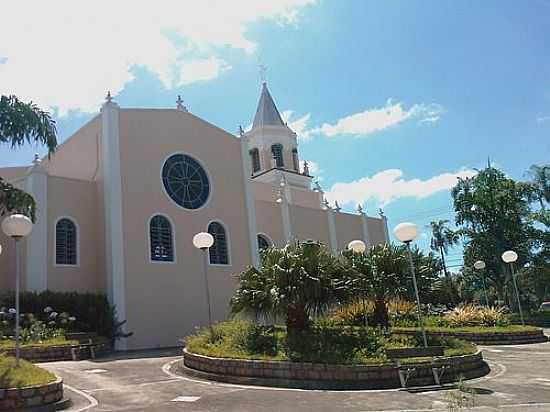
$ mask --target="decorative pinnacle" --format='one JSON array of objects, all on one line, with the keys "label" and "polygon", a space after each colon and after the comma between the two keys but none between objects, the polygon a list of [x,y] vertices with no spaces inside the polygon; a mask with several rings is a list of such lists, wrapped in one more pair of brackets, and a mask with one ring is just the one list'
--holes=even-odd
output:
[{"label": "decorative pinnacle", "polygon": [[321,192],[322,194],[323,191],[319,183],[319,181],[315,181],[314,184],[314,189],[312,190],[319,192]]},{"label": "decorative pinnacle", "polygon": [[385,218],[386,217],[382,208],[379,208],[379,214],[381,218]]},{"label": "decorative pinnacle", "polygon": [[239,125],[238,130],[239,136],[243,136],[244,134],[244,130],[242,126],[243,125]]},{"label": "decorative pinnacle", "polygon": [[176,102],[177,104],[176,109],[182,111],[187,112],[188,110],[184,104],[183,104],[184,102],[180,95],[179,94]]},{"label": "decorative pinnacle", "polygon": [[341,208],[338,202],[339,201],[335,201],[335,208],[334,208],[336,212],[340,212],[341,210]]},{"label": "decorative pinnacle", "polygon": [[365,214],[363,208],[361,204],[358,204],[357,208],[357,212],[361,215],[364,215]]},{"label": "decorative pinnacle", "polygon": [[307,161],[304,161],[303,166],[303,175],[308,176],[309,176],[309,167]]},{"label": "decorative pinnacle", "polygon": [[328,210],[330,207],[328,200],[325,198],[323,202],[324,206],[323,205],[323,210]]},{"label": "decorative pinnacle", "polygon": [[107,103],[113,102],[112,101],[113,99],[111,95],[110,91],[108,91],[105,99]]},{"label": "decorative pinnacle", "polygon": [[35,152],[33,161],[32,163],[36,165],[36,164],[40,164],[41,162],[41,161],[40,157],[38,153],[36,153]]}]

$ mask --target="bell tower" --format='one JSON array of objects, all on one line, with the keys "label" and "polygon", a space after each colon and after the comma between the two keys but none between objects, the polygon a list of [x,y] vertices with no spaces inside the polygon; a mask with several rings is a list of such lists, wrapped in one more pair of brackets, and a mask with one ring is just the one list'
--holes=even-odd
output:
[{"label": "bell tower", "polygon": [[263,182],[278,183],[283,179],[291,185],[310,189],[311,178],[306,167],[304,173],[300,173],[297,139],[296,133],[289,128],[287,124],[283,121],[265,82],[263,82],[260,97],[251,130],[243,134],[248,140],[249,159],[251,166],[252,178]]}]

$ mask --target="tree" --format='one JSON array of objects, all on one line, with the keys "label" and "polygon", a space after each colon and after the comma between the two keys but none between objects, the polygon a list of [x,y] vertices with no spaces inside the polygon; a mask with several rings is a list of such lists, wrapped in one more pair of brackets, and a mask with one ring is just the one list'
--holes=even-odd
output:
[{"label": "tree", "polygon": [[533,190],[532,194],[534,199],[538,201],[542,210],[546,210],[546,205],[550,203],[550,164],[540,166],[538,165],[532,165],[529,169],[528,174],[531,178],[531,183]]},{"label": "tree", "polygon": [[348,251],[343,252],[345,260],[346,286],[348,290],[347,298],[356,299],[365,292],[374,303],[374,322],[377,326],[388,327],[389,323],[387,304],[391,298],[403,295],[407,289],[407,279],[408,269],[406,257],[404,253],[404,246],[384,245],[373,246],[362,253],[355,253]]},{"label": "tree", "polygon": [[459,228],[458,233],[465,239],[465,247],[464,258],[466,266],[472,266],[476,260],[481,259],[486,263],[486,277],[494,284],[499,299],[504,300],[507,281],[507,270],[500,257],[505,250],[514,249],[519,255],[518,265],[522,265],[526,260],[533,245],[534,228],[530,220],[529,185],[515,181],[507,177],[500,171],[490,165],[470,178],[460,178],[458,183],[452,190],[456,223]]},{"label": "tree", "polygon": [[[42,110],[32,103],[22,103],[17,96],[0,96],[0,143],[7,143],[14,149],[26,143],[37,143],[46,145],[50,154],[54,151],[57,145],[55,121],[51,117],[49,113]],[[0,216],[13,211],[29,215],[34,221],[35,215],[35,203],[32,196],[6,182],[0,176]]]},{"label": "tree", "polygon": [[445,276],[448,280],[450,278],[445,261],[445,255],[447,255],[449,247],[456,245],[459,241],[459,235],[447,226],[449,222],[448,220],[439,220],[430,222],[432,233],[432,237],[430,246],[433,251],[440,254],[441,261]]},{"label": "tree", "polygon": [[239,286],[231,301],[232,313],[238,313],[251,310],[258,316],[284,316],[288,335],[296,335],[309,329],[311,325],[311,317],[324,313],[330,306],[338,301],[339,293],[345,293],[340,276],[341,272],[337,261],[330,254],[322,244],[317,242],[302,242],[296,241],[281,249],[272,247],[262,252],[262,261],[260,269],[250,267],[238,275]]}]

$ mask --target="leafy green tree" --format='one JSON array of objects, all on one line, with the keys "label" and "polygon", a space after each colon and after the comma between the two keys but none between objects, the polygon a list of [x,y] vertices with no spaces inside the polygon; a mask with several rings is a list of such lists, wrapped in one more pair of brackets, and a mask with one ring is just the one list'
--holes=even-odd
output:
[{"label": "leafy green tree", "polygon": [[530,220],[530,209],[529,196],[531,189],[528,185],[506,177],[501,171],[489,165],[473,177],[461,179],[452,191],[456,223],[459,228],[458,232],[465,240],[465,250],[464,255],[465,265],[470,266],[478,259],[485,261],[487,279],[494,285],[499,299],[503,300],[505,296],[505,287],[507,283],[507,269],[501,259],[502,252],[510,249],[515,250],[519,256],[518,264],[522,265],[526,260],[533,245],[534,228]]},{"label": "leafy green tree", "polygon": [[332,305],[339,301],[339,294],[346,293],[341,280],[341,270],[337,261],[320,242],[300,242],[296,241],[281,249],[272,247],[262,252],[262,261],[260,269],[250,267],[238,275],[239,286],[231,301],[231,306],[233,313],[240,313],[244,311],[252,311],[258,316],[281,316],[285,319],[288,335],[295,335],[310,329],[312,317],[322,314]]},{"label": "leafy green tree", "polygon": [[344,251],[343,255],[345,259],[346,286],[349,292],[348,297],[356,298],[366,292],[367,297],[374,302],[374,323],[378,326],[389,327],[389,320],[387,304],[390,299],[406,294],[407,288],[407,277],[408,271],[407,260],[402,246],[388,245],[376,245],[361,253],[354,253],[350,251]]},{"label": "leafy green tree", "polygon": [[545,210],[547,205],[550,204],[550,164],[539,166],[541,165],[532,165],[529,169],[528,174],[531,178],[531,183],[533,190],[532,194],[533,198],[538,201],[542,210]]},{"label": "leafy green tree", "polygon": [[448,253],[448,249],[459,242],[459,235],[448,227],[449,220],[439,220],[430,222],[430,224],[432,235],[430,246],[433,251],[439,253],[445,276],[448,280],[450,276],[447,269],[445,261],[445,257]]},{"label": "leafy green tree", "polygon": [[[13,149],[21,146],[26,143],[37,143],[46,145],[50,154],[54,151],[57,145],[55,121],[51,117],[49,113],[42,110],[32,103],[23,103],[15,96],[0,96],[0,143],[8,144]],[[0,177],[0,216],[13,211],[29,215],[34,221],[35,215],[35,203],[32,196],[14,187]]]}]

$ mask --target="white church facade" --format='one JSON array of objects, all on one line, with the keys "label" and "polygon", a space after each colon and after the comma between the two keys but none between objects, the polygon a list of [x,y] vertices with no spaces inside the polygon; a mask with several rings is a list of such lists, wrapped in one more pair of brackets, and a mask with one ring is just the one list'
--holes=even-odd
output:
[{"label": "white church facade", "polygon": [[[236,287],[235,275],[249,265],[259,265],[259,248],[271,245],[282,246],[293,239],[322,241],[335,254],[353,240],[362,238],[368,245],[388,242],[386,217],[369,217],[360,209],[356,215],[329,206],[319,186],[314,184],[306,166],[300,171],[297,136],[283,121],[264,82],[251,130],[235,136],[190,113],[179,100],[176,109],[144,109],[120,108],[109,96],[98,114],[63,143],[50,158],[36,159],[30,167],[0,168],[0,177],[32,194],[37,203],[37,219],[31,234],[23,243],[22,290],[39,291],[48,290],[105,293],[117,309],[118,319],[127,320],[127,329],[134,335],[119,342],[119,349],[131,349],[176,346],[181,338],[208,322],[201,254],[192,244],[194,234],[208,230],[216,240],[209,254],[208,271],[213,319],[220,321],[229,317],[228,303]],[[15,260],[12,242],[0,233],[0,242],[4,250],[0,257],[0,290],[14,289]]]}]

